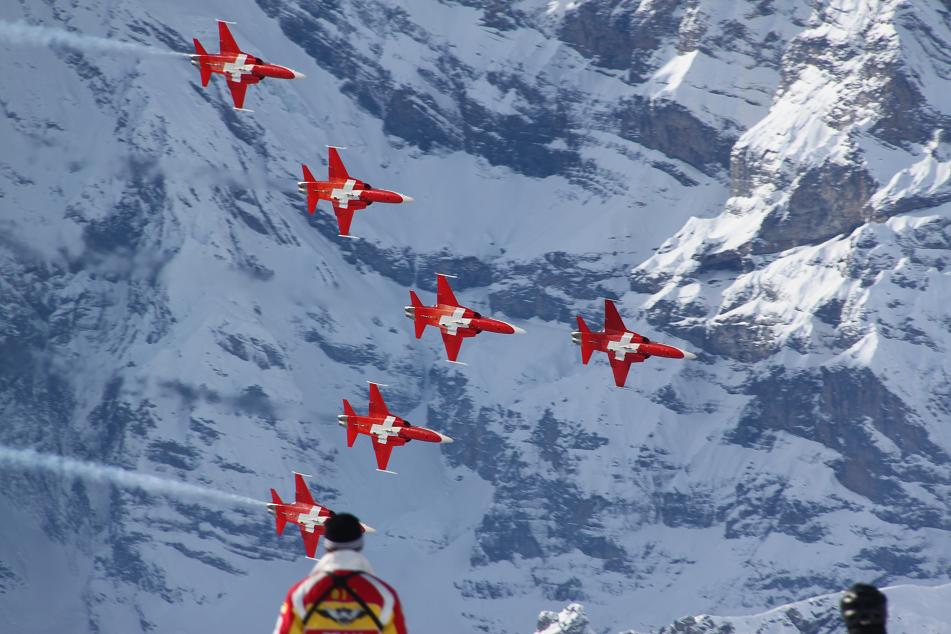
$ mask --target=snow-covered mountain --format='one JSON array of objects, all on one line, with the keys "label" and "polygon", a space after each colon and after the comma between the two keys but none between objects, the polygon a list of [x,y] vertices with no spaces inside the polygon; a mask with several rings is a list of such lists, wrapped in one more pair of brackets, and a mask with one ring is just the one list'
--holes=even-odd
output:
[{"label": "snow-covered mountain", "polygon": [[[314,474],[317,497],[376,526],[367,554],[402,594],[413,632],[525,632],[541,611],[581,600],[600,628],[658,628],[690,613],[749,614],[865,581],[930,584],[946,581],[951,564],[950,363],[951,159],[951,7],[946,3],[899,1],[436,1],[85,2],[46,1],[0,5],[0,18],[152,46],[157,54],[91,40],[67,48],[0,28],[0,147],[0,443],[104,463],[264,499],[270,486],[290,492],[292,468]],[[0,497],[0,625],[20,632],[267,630],[286,587],[309,568],[295,534],[278,538],[265,511],[166,497],[7,467]],[[436,271],[455,273],[459,299],[527,328],[524,338],[484,335],[463,345],[463,368],[446,364],[435,332],[417,341],[401,310],[412,287],[431,301]],[[654,359],[633,370],[626,390],[615,389],[603,357],[585,368],[568,336],[576,313],[597,324],[604,295],[617,298],[629,327],[701,354],[693,364]],[[417,198],[414,206],[372,207],[353,222],[358,241],[341,240],[326,207],[310,218],[295,185],[303,161],[319,172],[327,143],[342,145],[350,173]],[[376,472],[368,443],[348,449],[335,419],[342,397],[363,404],[367,379],[382,381],[391,409],[457,439],[445,448],[412,445],[394,452],[395,477]],[[214,18],[237,20],[234,35],[249,52],[307,73],[306,81],[263,83],[248,90],[249,113],[234,112],[220,76],[204,91],[187,60],[157,51],[189,51],[193,35],[214,49]]]},{"label": "snow-covered mountain", "polygon": [[[686,617],[658,630],[656,634],[800,634],[807,632],[814,634],[838,634],[845,631],[839,607],[842,593],[832,593],[778,607],[763,613],[739,617],[722,617],[705,615]],[[948,630],[948,606],[951,601],[951,583],[942,586],[930,587],[906,585],[882,589],[887,597],[887,631],[891,634],[942,634]],[[539,615],[536,634],[594,634],[595,630],[591,625],[582,604],[572,603],[559,612],[545,611]],[[638,634],[634,629],[623,634]]]}]

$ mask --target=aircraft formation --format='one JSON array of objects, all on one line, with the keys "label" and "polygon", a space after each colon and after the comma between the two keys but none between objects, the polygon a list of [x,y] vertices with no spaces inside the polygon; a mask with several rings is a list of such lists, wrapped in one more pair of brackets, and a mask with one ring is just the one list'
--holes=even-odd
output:
[{"label": "aircraft formation", "polygon": [[[427,326],[437,327],[443,340],[447,361],[464,365],[458,358],[463,340],[487,332],[502,334],[526,334],[523,329],[501,320],[485,316],[458,301],[449,283],[450,275],[439,273],[437,277],[436,303],[431,306],[424,305],[415,291],[409,290],[411,304],[403,309],[405,316],[413,321],[416,340],[421,338]],[[626,328],[614,303],[606,298],[604,329],[596,332],[589,329],[582,316],[577,316],[578,330],[570,333],[572,342],[580,347],[582,364],[588,365],[594,350],[607,353],[617,387],[625,387],[631,364],[644,362],[651,357],[696,359],[694,354],[669,345],[653,342],[646,337]],[[350,176],[340,157],[337,147],[328,146],[328,178],[319,182],[305,163],[301,165],[303,179],[297,183],[299,192],[306,194],[307,213],[314,214],[320,200],[329,201],[337,220],[340,237],[349,237],[354,214],[377,202],[396,204],[413,202],[413,198],[395,191],[375,188],[368,183]],[[392,474],[388,467],[393,449],[414,441],[442,444],[454,442],[451,438],[437,431],[416,425],[389,411],[377,383],[369,382],[369,405],[367,415],[359,415],[345,398],[337,423],[346,428],[347,447],[352,447],[360,435],[370,436],[378,470]],[[244,106],[247,87],[268,78],[299,79],[306,76],[287,67],[271,64],[240,50],[225,21],[218,20],[219,54],[209,54],[195,38],[195,52],[190,61],[199,69],[202,86],[207,86],[213,73],[224,74],[236,110],[248,111]],[[301,473],[295,472],[295,502],[284,503],[275,489],[271,489],[272,502],[266,508],[275,515],[277,534],[282,534],[288,522],[299,526],[307,557],[314,558],[325,521],[335,512],[315,502]]]}]

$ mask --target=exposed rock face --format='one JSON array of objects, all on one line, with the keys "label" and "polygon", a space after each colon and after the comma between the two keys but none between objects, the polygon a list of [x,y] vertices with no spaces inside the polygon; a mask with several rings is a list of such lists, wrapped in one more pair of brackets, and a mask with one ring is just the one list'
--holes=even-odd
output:
[{"label": "exposed rock face", "polygon": [[564,610],[558,613],[548,611],[542,612],[539,616],[535,634],[592,634],[594,630],[588,627],[588,620],[584,612],[584,607],[580,604],[574,603],[568,605]]}]

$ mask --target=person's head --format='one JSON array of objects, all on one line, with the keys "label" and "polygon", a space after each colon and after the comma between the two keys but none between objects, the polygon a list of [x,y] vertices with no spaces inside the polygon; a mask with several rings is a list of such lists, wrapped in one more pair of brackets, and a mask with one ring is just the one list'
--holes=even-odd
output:
[{"label": "person's head", "polygon": [[332,515],[324,524],[325,532],[325,547],[328,552],[339,550],[351,550],[360,551],[363,546],[363,538],[364,528],[354,515],[346,513]]},{"label": "person's head", "polygon": [[884,634],[887,617],[887,601],[885,595],[872,585],[857,583],[844,592],[840,602],[841,613],[849,634]]}]

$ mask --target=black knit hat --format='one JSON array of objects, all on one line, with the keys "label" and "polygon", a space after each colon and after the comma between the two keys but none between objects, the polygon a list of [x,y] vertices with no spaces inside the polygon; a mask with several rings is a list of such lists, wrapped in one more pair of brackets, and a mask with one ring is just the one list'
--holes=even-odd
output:
[{"label": "black knit hat", "polygon": [[360,550],[363,545],[363,527],[359,521],[354,515],[346,513],[332,515],[324,525],[325,529],[326,549],[331,550],[343,549]]},{"label": "black knit hat", "polygon": [[848,632],[865,633],[885,632],[884,628],[887,617],[887,598],[877,588],[869,584],[857,583],[843,593],[840,605],[843,619],[847,627]]}]

